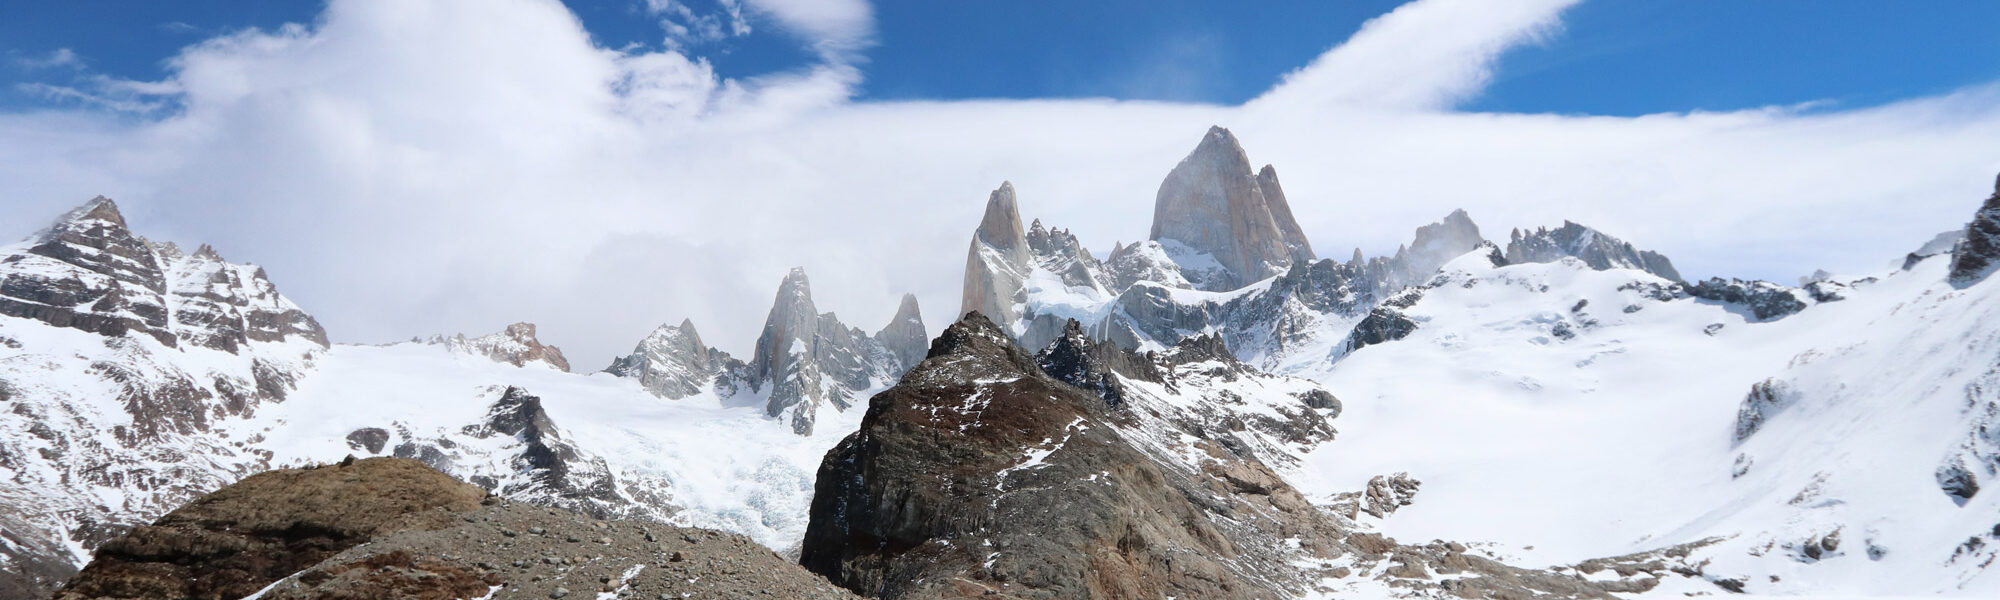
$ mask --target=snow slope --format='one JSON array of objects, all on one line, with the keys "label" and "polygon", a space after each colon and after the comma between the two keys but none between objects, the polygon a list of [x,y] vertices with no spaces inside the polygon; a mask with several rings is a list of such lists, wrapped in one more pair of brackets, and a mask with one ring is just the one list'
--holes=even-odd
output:
[{"label": "snow slope", "polygon": [[[1419,327],[1406,339],[1367,347],[1307,374],[1340,394],[1346,406],[1340,440],[1315,449],[1289,477],[1315,499],[1363,487],[1371,476],[1407,471],[1425,483],[1416,501],[1378,524],[1397,538],[1483,540],[1495,554],[1555,565],[1722,537],[1698,552],[1711,578],[1738,579],[1753,594],[2000,593],[2000,579],[1980,576],[1992,553],[1952,558],[1968,538],[1991,534],[2000,516],[1999,493],[1976,496],[1963,508],[1939,488],[1937,470],[1959,448],[1975,442],[1979,419],[2000,388],[1990,384],[1999,363],[2000,284],[1984,283],[1959,291],[1946,284],[1944,258],[1852,283],[1844,297],[1779,320],[1753,323],[1736,307],[1686,298],[1663,300],[1647,291],[1667,281],[1635,269],[1592,270],[1577,260],[1498,267],[1477,252],[1453,261],[1407,314]],[[1790,405],[1770,413],[1758,431],[1737,444],[1738,413],[1753,385],[1774,377]],[[1821,543],[1836,530],[1834,550]]]},{"label": "snow slope", "polygon": [[[366,456],[344,441],[350,431],[374,426],[395,432],[382,453],[389,453],[401,439],[449,435],[483,419],[501,389],[514,385],[540,398],[550,420],[578,447],[606,462],[624,492],[637,499],[655,498],[680,509],[668,518],[676,524],[714,528],[745,534],[779,551],[795,547],[803,532],[816,469],[825,452],[858,426],[862,408],[822,411],[822,424],[811,437],[797,435],[765,414],[763,401],[747,392],[723,401],[711,391],[672,401],[649,394],[637,380],[601,373],[573,374],[539,366],[516,367],[430,345],[400,344],[388,346],[335,346],[286,402],[268,408],[255,419],[231,424],[244,435],[263,434],[277,467],[337,460],[349,453]],[[467,472],[477,472],[488,465],[470,464]],[[505,447],[490,449],[493,455],[505,454]]]}]

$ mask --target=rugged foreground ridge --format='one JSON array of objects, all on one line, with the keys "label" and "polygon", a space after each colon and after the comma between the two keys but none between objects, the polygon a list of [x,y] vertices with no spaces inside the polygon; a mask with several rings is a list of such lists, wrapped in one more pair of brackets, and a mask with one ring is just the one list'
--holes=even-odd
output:
[{"label": "rugged foreground ridge", "polygon": [[221,489],[106,544],[96,559],[53,596],[58,600],[110,598],[187,598],[232,600],[256,595],[267,600],[390,598],[561,598],[568,597],[709,598],[766,597],[843,599],[850,595],[740,536],[652,523],[601,521],[566,511],[524,505],[497,498],[411,460],[388,458],[350,460],[342,464],[262,473]]},{"label": "rugged foreground ridge", "polygon": [[[1517,569],[1470,554],[1454,543],[1407,547],[1373,534],[1355,534],[1341,519],[1312,505],[1259,459],[1257,450],[1226,428],[1171,426],[1187,407],[1144,396],[1180,381],[1176,366],[1217,374],[1241,367],[1213,340],[1166,355],[1138,355],[1107,346],[1086,347],[1078,329],[1037,356],[1021,348],[982,315],[970,313],[934,342],[928,358],[891,389],[874,397],[860,430],[830,452],[822,466],[800,563],[858,593],[879,598],[1283,598],[1352,584],[1342,578],[1365,579],[1394,594],[1452,593],[1464,597],[1608,597],[1604,587],[1573,576]],[[1329,403],[1306,390],[1291,399],[1297,416],[1271,429],[1306,439],[1330,433],[1307,402]],[[1091,392],[1044,372],[1045,365],[1096,388]]]}]

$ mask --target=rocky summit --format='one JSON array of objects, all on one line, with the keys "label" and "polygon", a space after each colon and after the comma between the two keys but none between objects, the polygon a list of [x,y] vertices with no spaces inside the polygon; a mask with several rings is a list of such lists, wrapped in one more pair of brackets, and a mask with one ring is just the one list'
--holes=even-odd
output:
[{"label": "rocky summit", "polygon": [[711,391],[718,397],[761,396],[768,415],[783,421],[799,435],[811,435],[822,406],[845,411],[863,391],[883,387],[920,359],[927,334],[914,295],[905,295],[889,324],[873,335],[844,324],[832,313],[820,313],[813,302],[810,282],[803,269],[795,268],[783,278],[750,360],[744,362],[704,343],[691,320],[675,326],[662,325],[636,345],[632,353],[616,359],[604,372],[638,380],[646,390],[661,398],[680,399]]},{"label": "rocky summit", "polygon": [[1653,251],[1639,250],[1628,243],[1585,226],[1566,221],[1563,226],[1555,229],[1540,228],[1532,231],[1516,230],[1512,232],[1506,250],[1507,261],[1511,263],[1552,262],[1563,257],[1575,257],[1595,269],[1627,268],[1649,272],[1671,281],[1682,281],[1682,277],[1665,256]]},{"label": "rocky summit", "polygon": [[[1267,167],[1262,175],[1253,171],[1246,152],[1229,129],[1212,126],[1197,147],[1168,174],[1157,194],[1150,239],[1180,245],[1192,252],[1211,257],[1222,269],[1196,282],[1204,289],[1227,290],[1268,277],[1286,267],[1295,257],[1311,260],[1311,251],[1277,182],[1275,170]],[[1264,191],[1264,183],[1270,184],[1271,194]]]},{"label": "rocky summit", "polygon": [[[1343,587],[1342,580],[1390,562],[1403,566],[1383,571],[1415,593],[1454,593],[1464,597],[1608,597],[1603,588],[1577,577],[1515,569],[1446,546],[1406,547],[1378,536],[1352,533],[1350,523],[1313,506],[1260,459],[1249,439],[1211,426],[1180,427],[1171,415],[1188,409],[1161,386],[1199,387],[1192,373],[1169,374],[1174,365],[1196,365],[1211,378],[1248,375],[1215,340],[1175,349],[1179,358],[1146,357],[1084,341],[1076,328],[1038,356],[1023,349],[981,315],[973,313],[944,331],[925,360],[897,385],[873,399],[861,428],[827,455],[820,474],[800,564],[853,591],[876,598],[1282,598]],[[1329,400],[1303,391],[1280,402],[1317,422]],[[1291,431],[1305,444],[1331,433],[1322,423]],[[1450,578],[1432,582],[1431,571]]]}]

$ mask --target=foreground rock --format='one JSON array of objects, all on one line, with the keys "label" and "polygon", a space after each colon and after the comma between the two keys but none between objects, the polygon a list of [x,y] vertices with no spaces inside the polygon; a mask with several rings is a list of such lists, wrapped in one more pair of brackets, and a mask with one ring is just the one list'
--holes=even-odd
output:
[{"label": "foreground rock", "polygon": [[[1312,505],[1257,458],[1282,446],[1200,417],[1221,399],[1163,392],[1168,385],[1199,385],[1192,379],[1252,377],[1213,336],[1155,357],[1084,342],[1075,326],[1040,356],[1025,351],[977,312],[945,331],[924,361],[895,387],[874,397],[860,430],[827,455],[820,472],[800,564],[856,592],[880,598],[1286,598],[1309,592],[1376,591],[1399,596],[1454,594],[1464,597],[1609,597],[1595,585],[1572,576],[1510,568],[1449,543],[1409,547],[1373,534],[1353,533],[1349,522]],[[1291,404],[1315,411],[1274,428],[1307,440],[1331,436],[1323,421],[1338,403],[1304,389]]]},{"label": "foreground rock", "polygon": [[716,598],[763,597],[840,599],[853,597],[740,536],[645,522],[596,520],[570,512],[484,497],[484,492],[407,459],[366,459],[344,465],[263,473],[210,495],[106,545],[99,557],[55,596],[59,598],[242,598],[262,591],[262,599],[433,598],[561,598],[565,597]]}]

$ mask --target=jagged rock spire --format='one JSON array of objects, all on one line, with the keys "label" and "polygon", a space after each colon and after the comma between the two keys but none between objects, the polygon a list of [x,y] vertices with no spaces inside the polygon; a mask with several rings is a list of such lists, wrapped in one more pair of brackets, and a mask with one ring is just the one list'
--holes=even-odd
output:
[{"label": "jagged rock spire", "polygon": [[1294,216],[1278,179],[1274,166],[1266,164],[1258,173],[1257,178],[1258,187],[1264,195],[1274,220],[1294,261],[1308,261],[1316,259],[1309,242]]},{"label": "jagged rock spire", "polygon": [[[1276,206],[1260,185],[1260,176],[1252,171],[1248,158],[1234,134],[1219,126],[1210,128],[1200,144],[1169,173],[1158,191],[1151,234],[1153,240],[1173,240],[1196,251],[1208,254],[1229,272],[1224,281],[1206,282],[1209,289],[1227,289],[1253,282],[1281,271],[1297,256],[1311,256],[1302,232],[1294,235],[1281,228],[1277,214],[1281,212],[1290,230],[1298,229],[1279,189]],[[1268,170],[1270,183],[1276,184],[1275,170]]]},{"label": "jagged rock spire", "polygon": [[890,323],[877,333],[876,337],[899,361],[899,370],[906,370],[914,366],[924,358],[928,345],[928,335],[921,317],[917,299],[914,294],[905,294],[902,298],[897,311]]},{"label": "jagged rock spire", "polygon": [[1996,181],[1995,191],[1983,204],[1966,227],[1964,239],[1958,242],[1954,248],[1949,280],[1953,285],[1964,287],[1977,283],[1989,275],[2000,261],[2000,181]]},{"label": "jagged rock spire", "polygon": [[1032,258],[1018,209],[1015,189],[1010,182],[1003,182],[989,197],[982,220],[970,244],[959,313],[980,312],[1000,323],[1012,323],[1020,316],[1015,308],[1016,297],[1020,292]]}]

